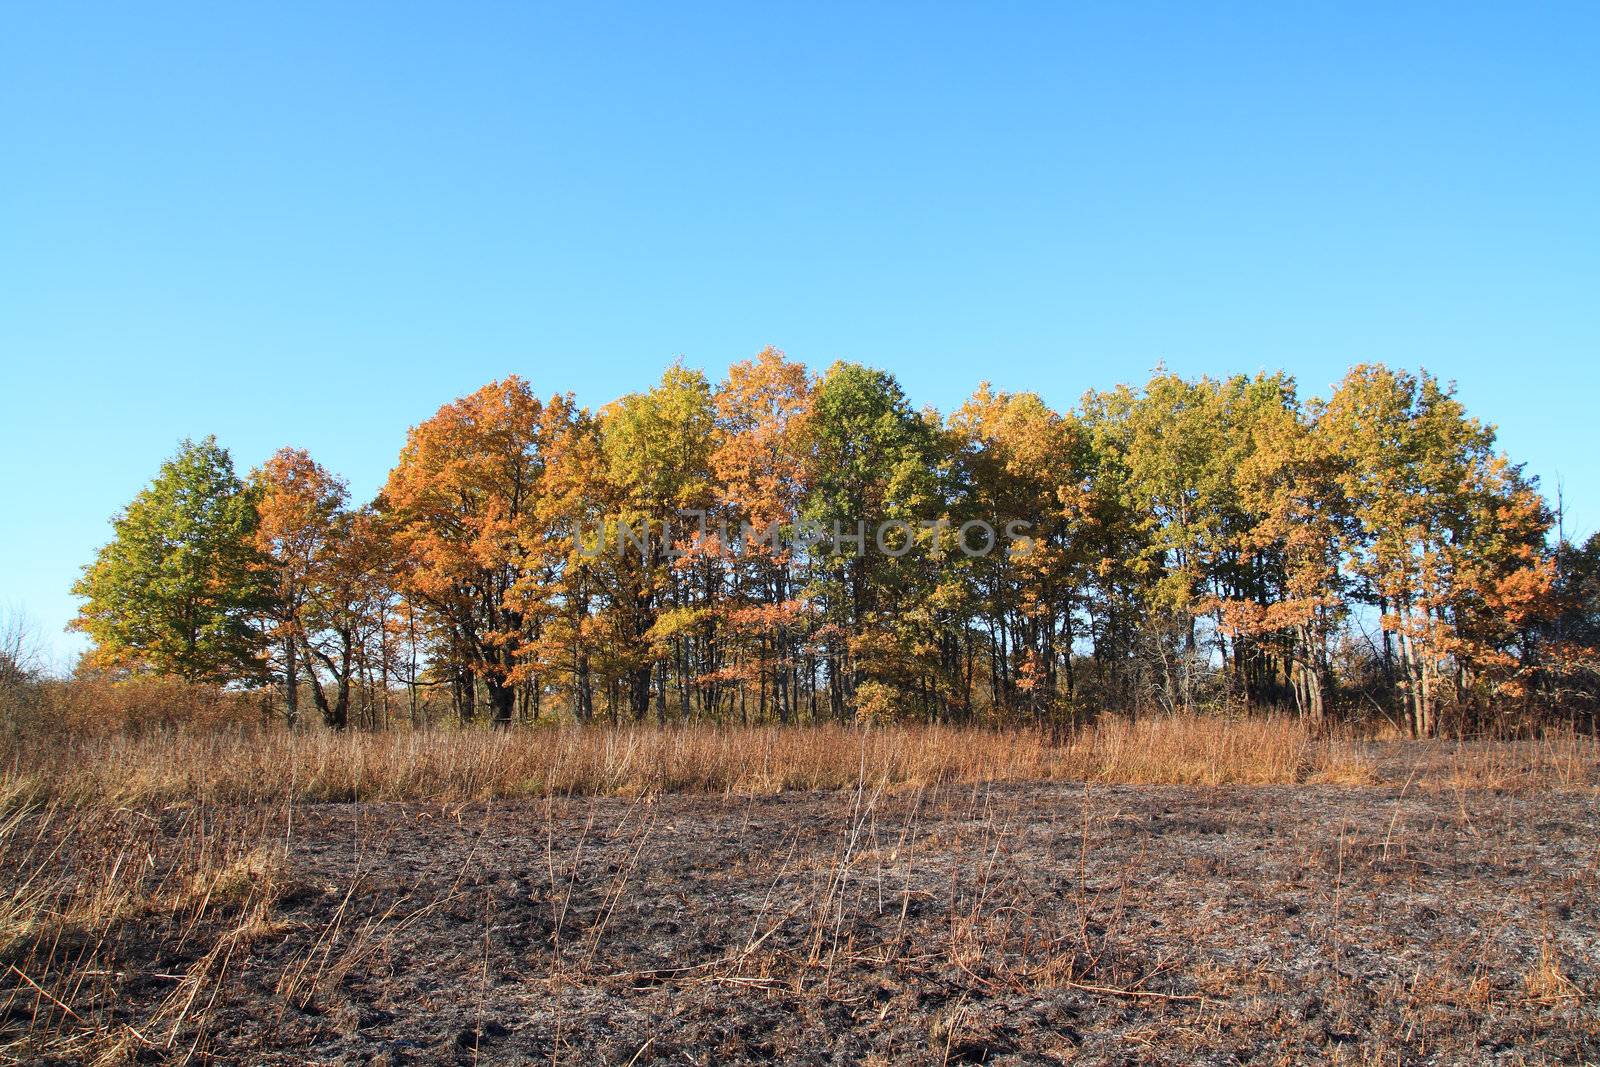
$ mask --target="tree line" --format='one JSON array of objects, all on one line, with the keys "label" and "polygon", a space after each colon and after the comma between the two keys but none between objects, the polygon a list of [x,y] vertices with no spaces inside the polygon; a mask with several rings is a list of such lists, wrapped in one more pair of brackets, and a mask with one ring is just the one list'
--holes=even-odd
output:
[{"label": "tree line", "polygon": [[[1372,365],[1355,366],[1326,399],[1303,400],[1286,373],[1191,380],[1159,370],[1145,385],[1087,393],[1073,411],[983,385],[952,414],[914,409],[891,373],[841,362],[819,376],[769,348],[716,382],[676,364],[654,385],[593,411],[511,376],[454,401],[413,429],[376,500],[352,503],[345,482],[302,450],[284,448],[242,478],[216,440],[188,441],[114,521],[114,535],[73,589],[84,601],[75,625],[94,641],[81,670],[160,674],[263,691],[292,724],[314,710],[332,728],[426,718],[442,707],[463,721],[812,721],[858,719],[1069,722],[1107,709],[1131,714],[1215,707],[1290,710],[1315,722],[1342,715],[1386,715],[1419,736],[1503,720],[1588,715],[1600,690],[1600,539],[1579,548],[1552,534],[1555,517],[1534,483],[1438,378]],[[1026,536],[985,541],[1003,526]]]}]

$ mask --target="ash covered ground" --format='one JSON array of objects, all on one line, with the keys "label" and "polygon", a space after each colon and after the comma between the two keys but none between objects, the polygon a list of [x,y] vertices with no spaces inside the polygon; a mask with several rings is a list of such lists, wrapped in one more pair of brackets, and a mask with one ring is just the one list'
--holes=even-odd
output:
[{"label": "ash covered ground", "polygon": [[[130,1060],[270,1064],[531,1063],[1292,1063],[1600,1062],[1600,824],[1593,790],[1528,794],[1312,786],[1195,788],[1043,785],[959,785],[881,795],[868,791],[747,798],[576,799],[469,807],[413,804],[313,805],[295,809],[292,826],[260,824],[281,855],[265,917],[231,943],[215,982],[184,1006],[180,1040],[164,1048],[150,1014],[229,930],[227,918],[208,918],[180,939],[124,929],[119,970],[97,1007],[142,1029]],[[15,981],[0,1036],[17,1041],[42,1005]],[[12,1052],[70,1063],[73,1047],[23,1041]]]}]

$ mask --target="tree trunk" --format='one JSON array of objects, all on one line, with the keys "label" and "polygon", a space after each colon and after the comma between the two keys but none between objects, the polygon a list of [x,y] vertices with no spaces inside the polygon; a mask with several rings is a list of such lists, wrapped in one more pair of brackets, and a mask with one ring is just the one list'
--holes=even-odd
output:
[{"label": "tree trunk", "polygon": [[286,721],[291,730],[297,728],[299,716],[298,688],[299,682],[295,639],[292,633],[284,640],[285,670],[285,687]]},{"label": "tree trunk", "polygon": [[589,724],[593,719],[593,689],[587,653],[580,649],[575,654],[576,694],[575,716],[581,724]]},{"label": "tree trunk", "polygon": [[629,697],[630,709],[634,722],[643,722],[649,712],[651,691],[652,669],[648,663],[631,671]]},{"label": "tree trunk", "polygon": [[492,711],[492,723],[495,728],[502,729],[510,727],[514,720],[516,697],[516,686],[507,683],[501,678],[491,676],[485,680]]}]

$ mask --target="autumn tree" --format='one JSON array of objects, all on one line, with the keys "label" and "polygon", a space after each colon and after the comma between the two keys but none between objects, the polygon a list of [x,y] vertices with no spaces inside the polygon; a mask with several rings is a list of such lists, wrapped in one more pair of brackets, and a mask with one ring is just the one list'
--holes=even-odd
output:
[{"label": "autumn tree", "polygon": [[515,713],[517,667],[528,638],[525,609],[512,593],[522,576],[529,539],[528,525],[538,513],[550,441],[564,435],[574,413],[570,397],[558,395],[543,403],[525,381],[512,375],[442,407],[434,416],[412,429],[381,496],[381,511],[390,525],[401,562],[398,577],[406,591],[428,607],[444,635],[439,653],[448,661],[458,685],[464,717],[473,715],[475,681],[484,683],[495,725],[510,725]]},{"label": "autumn tree", "polygon": [[1227,460],[1238,508],[1227,578],[1216,589],[1219,623],[1234,639],[1235,667],[1247,705],[1254,696],[1271,703],[1281,682],[1287,681],[1296,708],[1314,722],[1323,720],[1330,681],[1329,643],[1347,616],[1347,583],[1340,567],[1348,512],[1337,476],[1337,461],[1314,430],[1312,415],[1299,404],[1293,380],[1281,374],[1231,379],[1227,385]]},{"label": "autumn tree", "polygon": [[571,412],[543,443],[545,463],[541,494],[529,524],[523,524],[523,572],[511,592],[511,601],[523,617],[530,640],[521,669],[528,675],[536,712],[544,677],[569,695],[573,717],[583,724],[594,719],[597,668],[595,646],[607,547],[605,520],[615,509],[616,492],[606,479],[598,422],[586,408]]},{"label": "autumn tree", "polygon": [[[1034,393],[995,393],[986,383],[951,416],[950,426],[966,477],[963,481],[971,496],[970,516],[1013,529],[995,551],[971,560],[952,558],[951,565],[966,570],[979,596],[975,621],[987,631],[991,704],[1006,707],[1019,699],[1038,714],[1070,701],[1073,684],[1072,655],[1076,619],[1088,578],[1086,527],[1086,436],[1077,419],[1053,411]],[[960,681],[969,676],[959,654],[949,657]]]},{"label": "autumn tree", "polygon": [[1318,430],[1340,462],[1338,479],[1353,516],[1348,558],[1362,595],[1380,611],[1386,661],[1393,663],[1413,732],[1427,737],[1437,732],[1439,711],[1449,688],[1461,691],[1462,671],[1485,650],[1467,645],[1492,604],[1544,595],[1532,585],[1547,584],[1540,556],[1549,516],[1518,475],[1494,451],[1494,431],[1467,415],[1452,390],[1425,372],[1415,376],[1378,365],[1355,367],[1334,392],[1318,421]]},{"label": "autumn tree", "polygon": [[317,464],[305,450],[281,448],[250,477],[259,501],[259,520],[254,537],[256,549],[262,558],[271,592],[266,604],[275,669],[284,683],[287,722],[293,727],[298,721],[302,650],[308,638],[307,605],[328,569],[336,520],[345,507],[348,494],[345,483]]},{"label": "autumn tree", "polygon": [[1476,705],[1476,713],[1490,716],[1499,704],[1524,705],[1533,692],[1539,661],[1536,631],[1561,609],[1557,593],[1558,561],[1546,544],[1552,515],[1532,481],[1503,455],[1492,455],[1474,463],[1440,550],[1448,583],[1443,615],[1450,626],[1448,653],[1454,673],[1453,692],[1459,702]]},{"label": "autumn tree", "polygon": [[1148,692],[1169,710],[1193,707],[1196,676],[1201,673],[1207,652],[1200,647],[1199,618],[1215,610],[1214,585],[1225,552],[1231,488],[1225,456],[1224,413],[1219,384],[1207,378],[1191,382],[1162,370],[1139,392],[1125,386],[1084,397],[1083,412],[1092,440],[1095,491],[1091,509],[1099,523],[1101,557],[1096,658],[1115,661],[1136,676],[1124,699],[1138,701]]},{"label": "autumn tree", "polygon": [[[1473,727],[1600,697],[1600,658],[1588,623],[1593,549],[1549,544],[1551,514],[1536,486],[1438,379],[1370,364],[1354,368],[1326,401],[1303,401],[1286,373],[1188,379],[1159,369],[1144,385],[1087,393],[1073,411],[1055,411],[1037,394],[981,388],[949,417],[913,409],[892,374],[839,362],[820,379],[768,348],[712,386],[704,374],[674,363],[655,384],[590,413],[560,394],[544,402],[515,376],[483,387],[414,428],[377,502],[353,507],[344,484],[301,451],[281,449],[242,485],[215,441],[188,444],[116,521],[117,534],[77,585],[96,662],[214,682],[282,680],[291,724],[307,691],[330,728],[386,719],[392,677],[407,685],[416,724],[419,687],[447,686],[462,720],[472,720],[485,693],[496,725],[541,718],[551,699],[578,721],[619,720],[975,719],[1061,721],[1080,712],[1292,707],[1314,724],[1353,704],[1398,706],[1415,734]],[[1372,656],[1359,652],[1365,624],[1377,623]]]},{"label": "autumn tree", "polygon": [[387,655],[386,627],[396,565],[391,538],[384,517],[368,507],[352,511],[341,510],[331,518],[325,552],[314,574],[305,605],[301,631],[304,652],[315,665],[309,676],[312,695],[326,725],[342,731],[350,722],[352,689],[360,673],[378,659],[381,672],[386,666],[380,658]]},{"label": "autumn tree", "polygon": [[734,644],[729,660],[717,666],[721,675],[742,685],[756,681],[756,716],[764,718],[769,702],[782,722],[796,717],[805,608],[796,583],[794,552],[783,536],[796,528],[807,487],[803,443],[813,387],[806,369],[769,346],[752,360],[734,364],[713,397],[717,442],[709,460],[720,498],[714,520],[716,541],[712,549],[721,551],[731,570],[727,600],[719,609]]}]

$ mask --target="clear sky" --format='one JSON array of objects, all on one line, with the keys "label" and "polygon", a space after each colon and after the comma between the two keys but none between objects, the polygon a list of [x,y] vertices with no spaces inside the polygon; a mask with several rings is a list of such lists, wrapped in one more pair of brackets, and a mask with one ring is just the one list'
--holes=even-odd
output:
[{"label": "clear sky", "polygon": [[218,434],[243,472],[283,443],[306,447],[367,497],[380,485],[409,427],[451,398],[512,371],[594,406],[650,382],[674,356],[714,374],[770,342],[819,369],[843,357],[894,371],[915,403],[952,408],[982,379],[1068,407],[1087,389],[1142,379],[1158,361],[1189,376],[1285,367],[1316,395],[1355,362],[1379,360],[1454,378],[1471,411],[1500,426],[1503,447],[1566,496],[1569,531],[1600,526],[1596,399],[1600,399],[1600,4],[1109,4],[654,4],[275,4],[11,4],[0,28],[0,480],[0,602],[36,618],[63,663],[79,640],[58,633],[75,609],[67,588],[110,531],[107,522],[186,435]]}]

